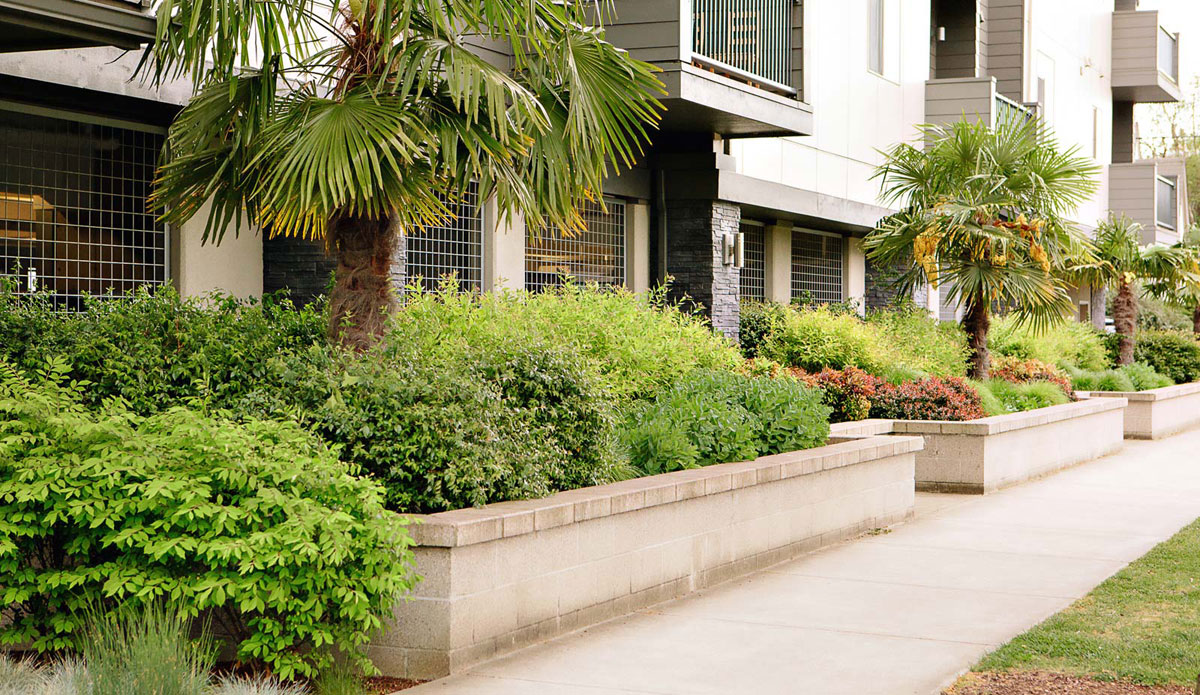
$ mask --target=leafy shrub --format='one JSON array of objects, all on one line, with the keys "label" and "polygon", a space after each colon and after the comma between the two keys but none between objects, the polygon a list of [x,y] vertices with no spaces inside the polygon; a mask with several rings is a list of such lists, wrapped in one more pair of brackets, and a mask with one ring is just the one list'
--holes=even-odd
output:
[{"label": "leafy shrub", "polygon": [[910,301],[896,305],[889,309],[870,312],[867,316],[866,323],[881,334],[886,351],[885,365],[901,365],[909,370],[908,378],[894,376],[888,380],[895,383],[911,380],[921,373],[940,377],[951,376],[965,376],[969,351],[965,333],[957,323],[939,321],[932,317],[927,310],[917,306]]},{"label": "leafy shrub", "polygon": [[761,346],[759,354],[788,366],[811,372],[818,372],[824,369],[841,369],[847,367],[856,367],[876,374],[887,362],[885,358],[886,350],[878,334],[856,315],[835,312],[825,307],[799,310],[787,312],[783,321]]},{"label": "leafy shrub", "polygon": [[1070,376],[1063,370],[1051,364],[1035,359],[1023,359],[1018,357],[1006,355],[1000,355],[995,358],[991,368],[990,375],[991,379],[999,379],[1017,384],[1033,382],[1045,382],[1053,384],[1060,388],[1070,400],[1074,400],[1074,390]]},{"label": "leafy shrub", "polygon": [[877,394],[870,413],[873,418],[919,420],[945,420],[958,421],[976,419],[984,416],[980,396],[965,380],[957,377],[940,378],[933,377],[919,381],[908,382],[898,385],[888,385]]},{"label": "leafy shrub", "polygon": [[776,302],[744,301],[740,307],[739,332],[739,345],[744,356],[748,359],[758,358],[763,344],[771,334],[781,326],[786,320],[789,309],[785,306]]},{"label": "leafy shrub", "polygon": [[1075,370],[1072,374],[1074,388],[1081,391],[1106,391],[1129,392],[1148,390],[1172,385],[1173,383],[1169,378],[1156,372],[1152,367],[1142,363],[1136,363],[1115,369],[1094,371]]},{"label": "leafy shrub", "polygon": [[1200,380],[1200,345],[1190,333],[1165,331],[1146,331],[1138,334],[1134,352],[1135,361],[1147,364],[1157,372],[1169,378],[1175,383],[1182,384]]},{"label": "leafy shrub", "polygon": [[28,644],[40,651],[79,647],[87,611],[92,607],[135,606],[170,597],[189,616],[214,613],[223,633],[235,636],[240,660],[264,663],[282,678],[309,674],[330,661],[330,644],[365,665],[361,650],[400,595],[412,585],[410,541],[401,518],[383,510],[383,493],[376,483],[356,477],[324,444],[294,424],[249,419],[239,424],[179,407],[143,417],[114,402],[92,412],[84,408],[87,385],[63,383],[67,365],[52,365],[41,384],[0,362],[0,526],[0,608],[11,620],[0,628],[0,644]]},{"label": "leafy shrub", "polygon": [[318,307],[296,308],[282,295],[267,295],[260,300],[240,300],[217,293],[204,298],[183,299],[168,286],[153,291],[143,288],[130,299],[93,299],[77,314],[61,314],[43,297],[20,297],[0,291],[0,353],[21,368],[38,369],[51,358],[66,358],[71,378],[93,383],[84,396],[93,407],[109,396],[121,397],[137,414],[149,414],[197,397],[219,405],[230,402],[261,381],[268,359],[286,350],[324,343],[325,321]]},{"label": "leafy shrub", "polygon": [[455,292],[449,285],[436,292],[407,295],[405,307],[394,316],[388,338],[392,343],[408,343],[427,353],[453,359],[462,354],[485,354],[495,346],[517,342],[540,342],[575,350],[594,363],[605,386],[617,399],[647,398],[696,369],[737,370],[743,361],[736,348],[709,327],[701,317],[666,302],[665,288],[637,295],[623,289],[600,289],[593,286],[571,284],[538,293],[517,292],[477,294]]},{"label": "leafy shrub", "polygon": [[1004,379],[991,379],[985,382],[971,382],[981,396],[985,411],[989,416],[1030,410],[1068,403],[1071,399],[1066,395],[1060,386],[1052,382],[1035,380],[1024,382],[1016,382]]},{"label": "leafy shrub", "polygon": [[728,462],[752,459],[762,455],[809,448],[824,444],[829,434],[829,409],[820,403],[821,394],[788,377],[773,379],[748,377],[727,372],[697,371],[681,380],[652,401],[632,406],[620,434],[634,467],[648,474],[653,474]]},{"label": "leafy shrub", "polygon": [[822,402],[831,409],[831,422],[862,421],[870,416],[873,402],[880,390],[889,386],[883,380],[855,367],[848,367],[843,370],[826,369],[815,375],[811,375],[801,372],[795,372],[796,376],[809,386],[822,389]]},{"label": "leafy shrub", "polygon": [[1087,370],[1105,369],[1108,363],[1103,335],[1089,324],[1067,321],[1056,323],[1039,334],[1030,325],[1020,323],[1014,316],[1007,316],[993,322],[989,335],[989,346],[993,353],[1025,359],[1034,359],[1061,367],[1070,366]]},{"label": "leafy shrub", "polygon": [[1171,378],[1158,373],[1151,365],[1143,363],[1136,363],[1124,366],[1121,370],[1128,376],[1137,391],[1145,391],[1175,385]]}]

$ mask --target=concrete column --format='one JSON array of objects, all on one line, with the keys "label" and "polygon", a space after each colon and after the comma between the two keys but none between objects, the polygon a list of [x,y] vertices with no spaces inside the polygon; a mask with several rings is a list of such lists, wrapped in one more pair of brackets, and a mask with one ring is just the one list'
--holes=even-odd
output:
[{"label": "concrete column", "polygon": [[[262,233],[250,226],[244,217],[240,229],[228,228],[220,244],[210,242],[204,245],[201,240],[210,209],[208,202],[191,218],[171,238],[171,277],[182,296],[199,296],[217,290],[239,297],[256,297],[262,294],[264,287],[264,247]],[[327,273],[321,283],[328,279]]]},{"label": "concrete column", "polygon": [[924,308],[929,312],[932,317],[936,319],[940,317],[940,298],[941,288],[928,285],[924,304]]},{"label": "concrete column", "polygon": [[1112,163],[1129,163],[1135,161],[1134,142],[1134,104],[1130,102],[1113,102],[1112,131]]},{"label": "concrete column", "polygon": [[650,205],[643,201],[626,204],[626,285],[633,292],[644,292],[650,288]]},{"label": "concrete column", "polygon": [[767,300],[789,305],[791,299],[792,223],[784,221],[780,221],[773,225],[765,227],[765,296]]},{"label": "concrete column", "polygon": [[504,217],[501,213],[494,198],[485,203],[484,210],[483,268],[484,272],[484,291],[503,289],[518,290],[524,289],[525,267],[525,252],[526,230],[523,218],[519,213],[513,212]]},{"label": "concrete column", "polygon": [[849,237],[846,241],[846,249],[844,273],[843,272],[844,284],[843,295],[846,301],[852,301],[856,303],[860,314],[865,314],[866,304],[866,261],[861,238]]},{"label": "concrete column", "polygon": [[732,339],[737,339],[739,319],[740,271],[731,263],[725,263],[723,251],[724,235],[738,233],[740,221],[740,209],[737,205],[721,201],[690,200],[668,202],[667,218],[668,224],[666,251],[668,268],[674,280],[671,291],[676,297],[686,297],[691,301],[702,306],[709,317],[714,328]]}]

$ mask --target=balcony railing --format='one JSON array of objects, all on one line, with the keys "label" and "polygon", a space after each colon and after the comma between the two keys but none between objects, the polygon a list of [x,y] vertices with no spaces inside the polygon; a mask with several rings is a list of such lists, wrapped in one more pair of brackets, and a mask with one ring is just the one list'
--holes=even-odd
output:
[{"label": "balcony railing", "polygon": [[1156,179],[1156,221],[1159,226],[1174,230],[1177,226],[1177,212],[1178,208],[1177,189],[1177,183],[1173,178],[1159,175]]},{"label": "balcony railing", "polygon": [[793,0],[692,0],[693,42],[692,51],[695,58],[711,67],[732,77],[789,95],[797,92],[790,84],[791,54],[791,17]]},{"label": "balcony railing", "polygon": [[1018,122],[1027,122],[1037,116],[1036,106],[1024,106],[998,93],[995,96],[995,117],[994,122],[996,127]]},{"label": "balcony railing", "polygon": [[1172,34],[1160,26],[1159,30],[1158,53],[1158,70],[1178,84],[1178,62],[1179,58],[1178,49],[1178,34]]}]

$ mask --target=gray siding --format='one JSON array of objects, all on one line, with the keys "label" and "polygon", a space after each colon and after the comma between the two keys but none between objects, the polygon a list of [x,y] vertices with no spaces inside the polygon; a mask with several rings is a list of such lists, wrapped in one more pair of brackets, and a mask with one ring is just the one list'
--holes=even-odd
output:
[{"label": "gray siding", "polygon": [[1109,204],[1114,216],[1124,214],[1150,231],[1155,230],[1155,186],[1156,166],[1151,160],[1141,162],[1110,165],[1109,190]]},{"label": "gray siding", "polygon": [[1135,12],[1114,12],[1112,27],[1112,87],[1134,87],[1158,84],[1157,47],[1159,28],[1158,11],[1137,11]]},{"label": "gray siding", "polygon": [[991,125],[995,101],[992,78],[959,78],[953,79],[927,81],[925,89],[925,121],[934,124],[945,124],[959,121],[965,114],[968,119],[980,119]]},{"label": "gray siding", "polygon": [[1023,103],[1024,30],[1026,18],[1025,0],[987,0],[986,24],[987,28],[987,74],[996,78],[998,93],[1019,103]]},{"label": "gray siding", "polygon": [[606,32],[607,39],[614,44],[629,51],[633,57],[667,68],[666,63],[678,63],[682,58],[680,39],[682,35],[681,18],[682,8],[679,0],[615,0],[615,16],[609,20]]}]

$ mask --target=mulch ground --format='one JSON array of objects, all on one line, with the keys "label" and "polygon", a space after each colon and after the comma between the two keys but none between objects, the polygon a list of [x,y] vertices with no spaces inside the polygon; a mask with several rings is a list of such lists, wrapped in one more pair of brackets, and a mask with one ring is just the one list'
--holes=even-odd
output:
[{"label": "mulch ground", "polygon": [[968,673],[943,695],[1194,695],[1194,688],[1181,686],[1145,686],[1128,683],[1099,681],[1087,678],[1047,672],[1036,671],[1030,672]]},{"label": "mulch ground", "polygon": [[373,695],[387,695],[396,691],[407,689],[420,684],[422,681],[414,681],[405,679],[385,677],[371,677],[364,680],[367,691]]}]

